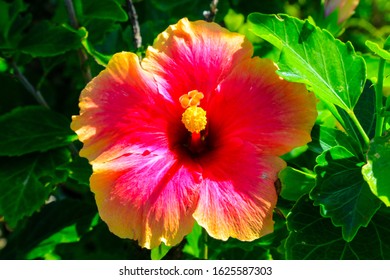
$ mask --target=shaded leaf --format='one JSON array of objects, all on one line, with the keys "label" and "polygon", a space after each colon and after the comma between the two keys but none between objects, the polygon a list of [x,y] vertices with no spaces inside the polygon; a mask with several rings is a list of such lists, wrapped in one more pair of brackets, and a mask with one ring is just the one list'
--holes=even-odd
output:
[{"label": "shaded leaf", "polygon": [[281,171],[278,176],[281,182],[282,188],[280,195],[287,200],[291,200],[295,201],[299,199],[302,195],[307,194],[311,191],[315,184],[315,179],[316,175],[311,173],[302,171],[291,167],[287,167]]},{"label": "shaded leaf", "polygon": [[359,100],[354,110],[357,118],[370,139],[374,137],[375,133],[375,128],[376,116],[375,109],[376,111],[375,104],[375,88],[370,80],[367,80],[362,94],[359,99]]},{"label": "shaded leaf", "polygon": [[92,166],[91,166],[86,158],[76,157],[71,161],[71,162],[65,165],[58,167],[59,170],[66,170],[68,173],[69,178],[71,178],[77,181],[78,183],[89,186],[89,179],[92,174]]},{"label": "shaded leaf", "polygon": [[99,224],[90,231],[84,234],[78,242],[66,243],[57,244],[54,253],[62,259],[71,260],[150,260],[150,250],[141,248],[136,241],[128,239],[121,239],[110,232],[106,224],[100,221]]},{"label": "shaded leaf", "polygon": [[342,146],[346,149],[353,154],[358,154],[359,150],[359,146],[354,139],[343,132],[337,129],[323,126],[315,125],[312,130],[311,134],[312,140],[308,145],[309,149],[319,154],[323,153],[323,152],[328,150],[333,147],[338,146]]},{"label": "shaded leaf", "polygon": [[91,0],[83,0],[83,13],[84,17],[88,18],[92,18],[110,20],[119,21],[123,22],[128,20],[127,13],[123,9],[118,1],[114,0],[101,0],[97,1]]},{"label": "shaded leaf", "polygon": [[0,254],[0,259],[29,259],[42,258],[47,254],[52,252],[58,244],[78,241],[82,235],[89,231],[98,222],[96,206],[94,204],[73,200],[64,200],[50,203],[42,208],[40,212],[33,215],[22,227],[17,229],[10,238],[6,247]]},{"label": "shaded leaf", "polygon": [[81,46],[81,40],[82,36],[78,32],[74,32],[63,26],[57,26],[50,23],[46,21],[42,21],[33,26],[31,30],[23,37],[19,44],[19,48],[21,51],[34,57],[47,57],[59,55],[64,53],[70,50],[80,48]]},{"label": "shaded leaf", "polygon": [[280,69],[277,73],[289,81],[305,83],[315,92],[317,96],[328,103],[338,106],[349,112],[354,108],[362,91],[363,86],[365,82],[366,68],[363,58],[357,55],[350,43],[344,43],[336,39],[328,32],[312,25],[307,21],[302,21],[295,18],[284,15],[266,15],[258,13],[251,13],[248,18],[252,25],[252,31],[257,35],[282,50],[278,65]]},{"label": "shaded leaf", "polygon": [[58,170],[58,166],[70,162],[70,152],[66,149],[59,149],[44,153],[36,153],[20,157],[11,157],[9,158],[3,157],[0,163],[0,215],[4,216],[5,221],[12,227],[15,227],[18,221],[24,217],[29,216],[39,209],[47,200],[55,185],[66,180],[67,172]]},{"label": "shaded leaf", "polygon": [[2,133],[0,140],[0,156],[17,156],[39,151],[43,152],[55,148],[65,146],[76,140],[77,136],[70,128],[70,122],[63,116],[41,106],[32,106],[28,107],[20,107],[0,117],[0,125]]},{"label": "shaded leaf", "polygon": [[351,241],[358,231],[361,226],[366,227],[370,221],[372,217],[380,207],[381,203],[371,192],[366,182],[361,175],[361,167],[363,164],[360,159],[345,148],[341,146],[336,146],[326,151],[317,158],[318,164],[315,169],[317,176],[317,184],[310,193],[310,197],[314,200],[314,205],[321,205],[321,214],[325,217],[330,217],[334,225],[342,227],[343,238],[347,241]]},{"label": "shaded leaf", "polygon": [[307,196],[300,199],[293,208],[287,219],[287,225],[290,232],[285,244],[287,259],[310,260],[372,260],[388,260],[390,257],[390,228],[387,226],[390,222],[390,214],[387,209],[379,211],[373,218],[367,227],[360,230],[352,242],[347,242],[342,238],[341,229],[333,226],[330,220],[321,216],[319,212],[319,207],[314,206]]},{"label": "shaded leaf", "polygon": [[28,6],[21,0],[16,0],[9,3],[5,1],[0,1],[0,49],[7,49],[9,50],[15,48],[21,39],[23,35],[22,33],[26,27],[30,24],[31,20],[31,15],[22,16],[22,13],[26,11]]},{"label": "shaded leaf", "polygon": [[390,206],[390,178],[389,174],[390,168],[390,132],[387,132],[384,136],[380,137],[376,137],[371,141],[367,155],[367,165],[363,166],[362,171],[364,178],[368,183],[372,192],[388,206]]}]

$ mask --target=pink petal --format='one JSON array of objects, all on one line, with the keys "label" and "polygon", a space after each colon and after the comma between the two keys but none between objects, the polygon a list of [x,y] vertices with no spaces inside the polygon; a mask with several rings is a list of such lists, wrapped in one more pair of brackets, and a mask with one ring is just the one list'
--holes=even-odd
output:
[{"label": "pink petal", "polygon": [[120,237],[138,240],[140,246],[148,248],[154,248],[162,242],[169,246],[178,244],[185,235],[191,232],[194,222],[192,215],[195,209],[198,198],[198,186],[196,182],[197,166],[192,163],[178,160],[171,154],[160,156],[150,154],[145,156],[139,155],[124,156],[108,163],[94,165],[94,173],[91,178],[91,188],[95,195],[100,216],[108,225],[110,230]]},{"label": "pink petal", "polygon": [[224,79],[240,61],[250,58],[253,53],[253,48],[249,41],[242,35],[230,32],[216,24],[203,21],[190,22],[185,18],[174,25],[171,25],[168,29],[158,36],[153,46],[148,48],[146,53],[146,57],[142,62],[142,66],[147,70],[155,74],[155,77],[159,85],[160,92],[173,102],[177,102],[180,96],[190,91],[195,89],[201,92],[206,96],[212,92],[220,81]]},{"label": "pink petal", "polygon": [[208,234],[215,238],[225,240],[231,237],[246,241],[250,241],[258,238],[273,231],[272,215],[277,199],[274,183],[280,170],[285,167],[285,163],[279,158],[272,156],[263,156],[258,154],[255,147],[247,143],[236,142],[217,149],[200,160],[203,170],[203,181],[200,187],[200,192],[198,205],[193,216],[199,224],[207,230]]},{"label": "pink petal", "polygon": [[170,134],[179,133],[175,130],[181,130],[181,112],[166,107],[167,102],[163,102],[163,96],[158,93],[156,84],[152,76],[141,68],[138,58],[135,54],[122,52],[114,55],[106,69],[90,82],[82,92],[80,98],[80,116],[74,116],[71,126],[84,144],[83,148],[80,153],[81,156],[88,158],[91,163],[108,161],[125,154],[132,153],[142,154],[148,152],[160,154],[169,149],[169,145],[173,145],[167,137],[169,131],[173,130]]},{"label": "pink petal", "polygon": [[316,100],[313,94],[308,93],[304,85],[285,81],[275,73],[277,69],[271,60],[256,57],[239,64],[224,81],[223,80],[204,108],[207,112],[209,121],[209,131],[219,131],[219,141],[214,145],[221,145],[230,139],[240,139],[254,144],[262,154],[280,156],[296,147],[304,145],[311,140],[310,132],[317,116],[316,107]]}]

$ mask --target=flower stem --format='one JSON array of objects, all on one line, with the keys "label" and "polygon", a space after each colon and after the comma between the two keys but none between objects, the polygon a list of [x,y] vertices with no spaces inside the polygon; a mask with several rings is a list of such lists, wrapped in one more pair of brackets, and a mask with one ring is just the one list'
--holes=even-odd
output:
[{"label": "flower stem", "polygon": [[376,94],[376,121],[375,136],[381,136],[383,131],[384,118],[383,113],[384,109],[383,104],[383,84],[384,76],[385,60],[381,57],[380,60],[378,70],[378,78],[375,90]]},{"label": "flower stem", "polygon": [[356,127],[361,135],[367,147],[369,144],[370,140],[360,123],[355,114],[351,109],[349,112],[348,110],[348,114],[353,122],[356,126]]},{"label": "flower stem", "polygon": [[202,240],[201,245],[202,243],[201,253],[201,257],[205,260],[209,259],[208,258],[208,235],[207,231],[203,228],[202,227],[202,232],[201,236]]}]

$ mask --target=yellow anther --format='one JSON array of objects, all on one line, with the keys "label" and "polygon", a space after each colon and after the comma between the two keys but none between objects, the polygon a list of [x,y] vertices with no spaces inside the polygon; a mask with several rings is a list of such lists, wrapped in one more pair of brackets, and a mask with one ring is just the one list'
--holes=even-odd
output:
[{"label": "yellow anther", "polygon": [[195,106],[189,106],[182,115],[182,121],[185,126],[189,132],[193,133],[195,132],[198,133],[206,128],[207,120],[206,115],[206,111],[199,107]]},{"label": "yellow anther", "polygon": [[200,100],[204,98],[204,94],[196,90],[192,90],[186,94],[182,95],[179,99],[180,102],[182,107],[186,109],[187,108],[193,106],[197,106],[200,104]]}]

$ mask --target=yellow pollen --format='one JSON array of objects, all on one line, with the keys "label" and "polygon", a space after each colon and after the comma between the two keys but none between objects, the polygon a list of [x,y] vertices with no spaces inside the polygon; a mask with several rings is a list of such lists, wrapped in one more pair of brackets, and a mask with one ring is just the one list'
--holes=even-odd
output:
[{"label": "yellow pollen", "polygon": [[206,115],[206,111],[203,109],[199,107],[195,106],[189,106],[182,115],[182,121],[185,126],[189,132],[193,133],[195,132],[198,133],[206,128],[207,120]]},{"label": "yellow pollen", "polygon": [[182,107],[186,109],[187,108],[191,106],[197,106],[200,104],[200,100],[204,98],[204,94],[196,90],[192,90],[186,94],[182,95],[179,99],[180,102]]}]

